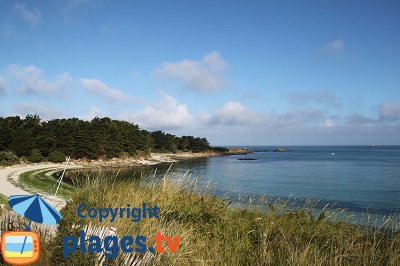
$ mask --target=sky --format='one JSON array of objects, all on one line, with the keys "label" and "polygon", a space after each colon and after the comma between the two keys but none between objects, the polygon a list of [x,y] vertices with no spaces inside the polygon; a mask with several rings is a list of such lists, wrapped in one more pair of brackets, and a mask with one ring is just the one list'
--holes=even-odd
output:
[{"label": "sky", "polygon": [[73,117],[90,120],[97,116],[129,121],[149,130],[162,130],[173,134],[206,137],[212,145],[384,145],[400,144],[400,15],[400,1],[264,1],[260,0],[200,1],[159,1],[147,0],[117,1],[95,0],[18,1],[0,0],[0,116],[37,114],[44,120]]}]

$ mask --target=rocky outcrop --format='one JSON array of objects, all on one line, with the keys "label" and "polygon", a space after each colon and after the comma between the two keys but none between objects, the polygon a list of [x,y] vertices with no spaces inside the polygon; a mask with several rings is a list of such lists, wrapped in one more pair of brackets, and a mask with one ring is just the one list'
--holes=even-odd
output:
[{"label": "rocky outcrop", "polygon": [[251,154],[255,152],[247,148],[235,147],[233,148],[228,148],[228,151],[224,153],[227,155],[242,155]]}]

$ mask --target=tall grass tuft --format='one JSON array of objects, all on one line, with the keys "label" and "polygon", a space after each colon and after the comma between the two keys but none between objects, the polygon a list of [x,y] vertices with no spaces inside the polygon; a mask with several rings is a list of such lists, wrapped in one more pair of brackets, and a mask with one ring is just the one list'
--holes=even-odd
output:
[{"label": "tall grass tuft", "polygon": [[[267,211],[254,207],[248,208],[244,207],[236,208],[228,207],[229,203],[213,196],[206,191],[199,188],[195,179],[189,178],[178,180],[170,180],[166,177],[160,183],[147,180],[131,181],[97,177],[76,190],[66,207],[62,210],[63,218],[59,232],[59,238],[54,243],[53,262],[59,264],[65,264],[60,255],[60,239],[63,235],[76,233],[71,229],[73,224],[83,224],[91,222],[101,226],[112,226],[118,228],[118,235],[143,235],[147,237],[147,246],[154,245],[153,237],[159,230],[165,235],[181,235],[178,252],[152,255],[138,254],[143,257],[142,265],[400,265],[400,236],[397,229],[397,221],[390,220],[391,226],[365,226],[346,223],[332,218],[332,214],[325,210],[317,217],[308,209],[288,209],[273,203]],[[128,206],[139,207],[145,202],[150,205],[157,205],[160,209],[160,219],[144,219],[136,223],[126,219],[117,218],[114,222],[79,219],[76,214],[76,206],[82,202],[93,208],[108,207],[116,208]],[[88,264],[90,260],[86,259],[76,259],[74,264]],[[115,266],[122,262],[116,260]]]}]

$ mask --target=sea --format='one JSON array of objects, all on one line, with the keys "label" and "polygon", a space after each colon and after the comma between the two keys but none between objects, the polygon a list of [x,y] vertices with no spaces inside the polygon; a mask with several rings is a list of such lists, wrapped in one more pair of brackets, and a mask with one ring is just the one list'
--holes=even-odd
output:
[{"label": "sea", "polygon": [[254,151],[254,154],[222,156],[187,160],[172,164],[168,163],[150,167],[123,169],[118,173],[119,178],[136,178],[140,175],[162,180],[169,168],[169,178],[190,178],[195,179],[199,188],[206,187],[210,193],[236,203],[255,202],[263,202],[267,205],[277,202],[285,202],[291,206],[304,206],[311,203],[317,210],[325,208],[342,209],[350,213],[374,215],[381,217],[400,213],[400,146],[279,146],[288,152],[273,152],[278,146],[244,146]]}]

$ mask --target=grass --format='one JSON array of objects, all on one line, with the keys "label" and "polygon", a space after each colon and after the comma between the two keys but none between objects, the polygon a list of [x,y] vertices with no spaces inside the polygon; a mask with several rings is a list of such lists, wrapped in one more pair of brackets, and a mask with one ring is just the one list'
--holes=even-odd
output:
[{"label": "grass", "polygon": [[6,207],[10,206],[8,204],[8,200],[7,196],[6,196],[2,194],[0,194],[0,204],[4,204]]},{"label": "grass", "polygon": [[[18,182],[25,188],[37,190],[45,193],[49,193],[53,186],[57,186],[57,180],[51,176],[45,174],[52,170],[47,169],[41,170],[34,170],[25,172],[20,174]],[[57,195],[65,199],[69,199],[73,192],[75,188],[73,186],[63,182],[60,187]],[[55,192],[55,187],[53,191]]]},{"label": "grass", "polygon": [[[396,226],[366,227],[328,219],[329,213],[324,211],[319,217],[315,217],[308,209],[286,209],[272,204],[269,211],[261,211],[257,207],[245,208],[231,208],[227,202],[198,189],[195,181],[189,179],[179,182],[152,183],[147,181],[128,181],[98,178],[75,190],[67,205],[62,211],[63,218],[59,228],[59,233],[53,244],[52,262],[58,265],[66,265],[72,262],[76,265],[90,265],[93,261],[93,256],[75,253],[69,261],[62,258],[62,236],[76,234],[76,230],[71,229],[72,224],[86,224],[90,222],[103,226],[118,227],[118,235],[143,235],[147,237],[147,246],[154,245],[153,237],[159,230],[165,235],[181,235],[178,252],[158,254],[145,260],[143,265],[400,265],[400,235]],[[143,219],[137,223],[118,217],[112,224],[108,221],[100,223],[95,219],[79,219],[76,214],[76,206],[82,202],[93,208],[108,207],[124,207],[128,204],[139,207],[145,202],[160,207],[160,219]]]}]

